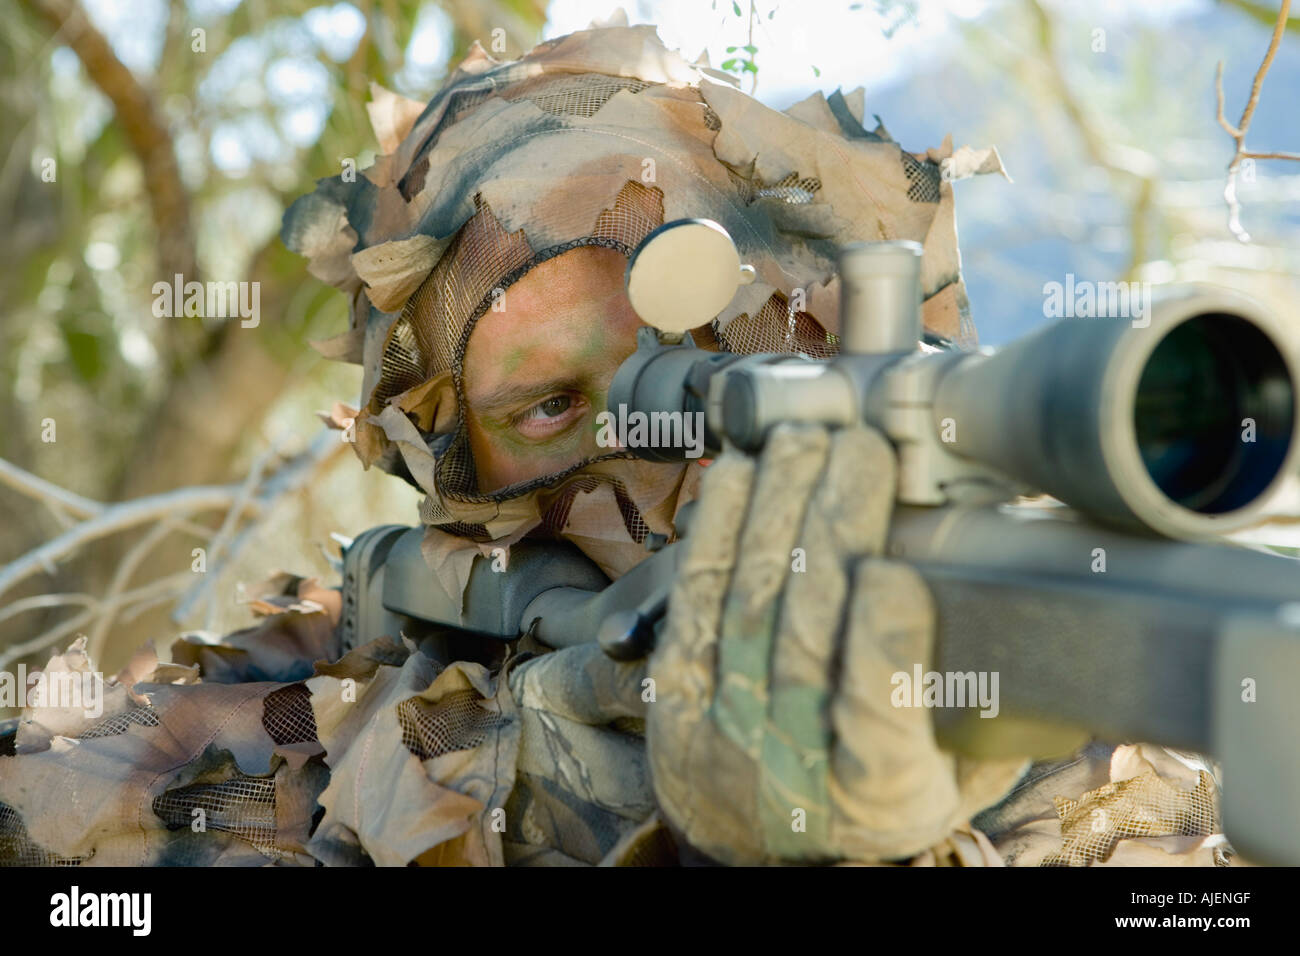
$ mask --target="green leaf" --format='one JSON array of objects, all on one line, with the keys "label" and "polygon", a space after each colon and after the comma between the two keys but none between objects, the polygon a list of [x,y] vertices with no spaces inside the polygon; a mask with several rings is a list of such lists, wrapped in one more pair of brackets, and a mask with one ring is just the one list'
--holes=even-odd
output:
[{"label": "green leaf", "polygon": [[812,69],[816,77],[820,77],[821,73],[819,68],[814,65],[813,64]]},{"label": "green leaf", "polygon": [[735,69],[738,62],[739,62],[737,58],[732,58],[723,62],[720,67],[723,71],[730,71]]},{"label": "green leaf", "polygon": [[742,12],[738,2],[735,0],[733,0],[733,10],[736,16],[738,17],[742,16]]},{"label": "green leaf", "polygon": [[751,44],[743,47],[744,50],[752,55],[756,54],[757,50],[757,47]]},{"label": "green leaf", "polygon": [[726,52],[731,53],[736,51],[739,47],[733,46],[726,47]]},{"label": "green leaf", "polygon": [[757,73],[758,69],[755,63],[751,60],[747,60],[742,63],[743,71]]}]

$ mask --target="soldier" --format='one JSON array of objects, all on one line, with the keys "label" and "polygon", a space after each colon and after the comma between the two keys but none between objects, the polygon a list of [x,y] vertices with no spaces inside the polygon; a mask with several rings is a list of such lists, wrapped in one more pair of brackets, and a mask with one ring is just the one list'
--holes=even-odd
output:
[{"label": "soldier", "polygon": [[[49,728],[27,727],[0,785],[13,845],[23,861],[184,862],[571,864],[851,862],[1064,863],[1221,857],[1212,775],[1157,748],[1094,746],[1057,765],[959,760],[937,748],[927,710],[893,706],[888,675],[929,661],[934,610],[917,573],[882,556],[897,467],[889,443],[869,428],[778,428],[758,460],[729,454],[713,463],[650,464],[602,442],[595,418],[640,323],[622,288],[627,256],[658,225],[687,216],[714,219],[728,228],[757,277],[693,339],[707,349],[830,355],[837,350],[835,248],[852,240],[902,238],[924,243],[923,317],[930,342],[974,344],[955,240],[951,181],[1000,168],[993,151],[904,152],[882,126],[864,128],[862,94],[814,96],[779,114],[740,92],[728,78],[664,49],[651,27],[608,26],[546,42],[516,62],[497,63],[477,47],[426,107],[378,90],[370,111],[384,155],[360,177],[324,180],[286,213],[283,240],[351,300],[351,327],[323,350],[364,366],[362,407],[337,412],[334,424],[355,424],[358,457],[422,489],[423,556],[446,591],[462,594],[476,557],[504,554],[521,539],[565,538],[614,578],[644,559],[648,534],[671,537],[682,505],[699,500],[660,644],[648,662],[613,662],[593,644],[552,651],[526,636],[507,650],[451,634],[417,645],[400,634],[361,634],[353,647],[340,644],[338,594],[290,580],[276,614],[218,646],[179,642],[171,665],[137,659],[101,721],[78,729],[75,753],[54,745]],[[35,807],[29,794],[71,779],[57,808]],[[59,667],[84,668],[75,650]]]}]

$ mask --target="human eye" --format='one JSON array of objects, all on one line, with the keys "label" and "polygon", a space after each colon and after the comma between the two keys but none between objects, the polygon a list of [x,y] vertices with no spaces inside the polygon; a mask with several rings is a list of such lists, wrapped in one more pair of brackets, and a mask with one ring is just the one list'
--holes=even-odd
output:
[{"label": "human eye", "polygon": [[564,431],[580,418],[585,407],[585,403],[581,396],[571,393],[556,393],[531,406],[513,417],[511,424],[524,437],[532,439],[543,439],[551,437]]}]

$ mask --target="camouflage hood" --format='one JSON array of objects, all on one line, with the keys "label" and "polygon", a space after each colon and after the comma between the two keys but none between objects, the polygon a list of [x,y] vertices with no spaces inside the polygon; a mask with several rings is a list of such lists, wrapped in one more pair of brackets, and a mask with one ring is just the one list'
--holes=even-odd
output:
[{"label": "camouflage hood", "polygon": [[515,62],[497,62],[477,45],[426,106],[375,87],[370,113],[383,156],[360,176],[326,178],[287,211],[282,232],[286,245],[311,259],[309,271],[351,296],[351,328],[317,347],[330,356],[364,365],[355,447],[362,461],[406,477],[425,491],[424,523],[478,541],[510,540],[571,510],[576,492],[611,486],[624,519],[610,534],[632,545],[670,519],[686,478],[679,472],[638,493],[623,486],[605,459],[626,457],[623,451],[583,462],[564,472],[480,494],[466,437],[461,364],[475,322],[509,286],[536,265],[577,246],[598,245],[629,255],[643,237],[663,222],[685,217],[713,218],[726,228],[758,276],[694,339],[705,347],[740,352],[799,352],[824,358],[837,351],[838,281],[834,272],[836,248],[853,240],[909,239],[924,243],[924,318],[928,332],[964,345],[976,340],[959,269],[951,181],[977,172],[1001,171],[996,151],[943,148],[916,155],[902,150],[878,121],[870,132],[863,126],[864,92],[816,94],[780,113],[738,90],[730,78],[664,48],[652,26],[594,28],[543,43]]}]

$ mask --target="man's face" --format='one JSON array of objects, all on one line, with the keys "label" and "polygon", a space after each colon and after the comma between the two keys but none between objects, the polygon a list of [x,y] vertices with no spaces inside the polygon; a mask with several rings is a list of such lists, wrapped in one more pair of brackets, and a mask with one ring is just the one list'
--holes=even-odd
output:
[{"label": "man's face", "polygon": [[612,451],[597,445],[595,415],[605,410],[607,390],[618,367],[635,349],[635,331],[641,323],[630,305],[622,284],[627,259],[614,249],[580,247],[537,266],[505,292],[503,311],[488,311],[478,321],[469,339],[463,365],[468,432],[482,494],[522,481],[557,473],[582,461]]}]

